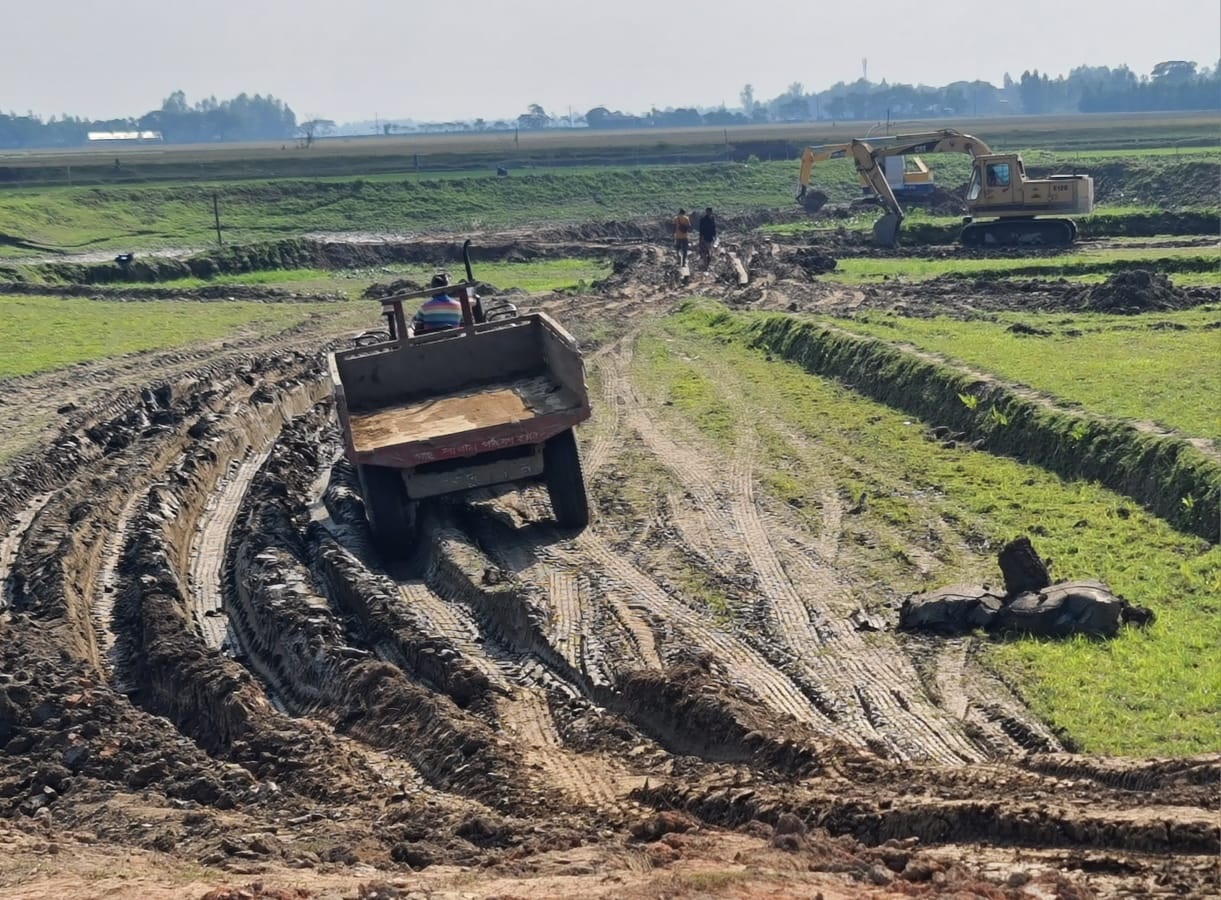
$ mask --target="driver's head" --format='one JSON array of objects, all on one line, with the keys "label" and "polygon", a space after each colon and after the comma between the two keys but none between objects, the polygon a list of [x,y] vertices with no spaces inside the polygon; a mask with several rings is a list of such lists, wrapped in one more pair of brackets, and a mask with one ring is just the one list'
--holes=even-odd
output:
[{"label": "driver's head", "polygon": [[[435,288],[444,288],[450,284],[448,273],[444,272],[438,272],[431,278],[430,287]],[[438,295],[445,292],[443,291],[439,291]]]}]

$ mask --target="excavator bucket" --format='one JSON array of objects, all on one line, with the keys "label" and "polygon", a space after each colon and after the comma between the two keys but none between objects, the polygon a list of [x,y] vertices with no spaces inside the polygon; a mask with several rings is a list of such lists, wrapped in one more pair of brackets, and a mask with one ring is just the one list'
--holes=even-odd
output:
[{"label": "excavator bucket", "polygon": [[802,205],[806,213],[811,214],[817,213],[825,206],[829,199],[828,195],[820,191],[814,190],[810,190],[805,192],[799,197],[799,201]]},{"label": "excavator bucket", "polygon": [[873,228],[873,235],[875,243],[880,246],[893,247],[897,245],[899,228],[902,218],[892,213],[887,213],[876,222]]}]

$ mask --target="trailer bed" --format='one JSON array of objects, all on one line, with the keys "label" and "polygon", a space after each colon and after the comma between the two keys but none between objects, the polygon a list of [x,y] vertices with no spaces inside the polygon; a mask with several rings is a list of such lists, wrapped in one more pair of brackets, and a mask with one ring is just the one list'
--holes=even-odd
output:
[{"label": "trailer bed", "polygon": [[542,374],[489,385],[475,386],[455,392],[350,415],[349,424],[353,447],[358,452],[367,452],[391,446],[430,441],[460,433],[513,424],[540,416],[581,410],[582,399],[546,375]]}]

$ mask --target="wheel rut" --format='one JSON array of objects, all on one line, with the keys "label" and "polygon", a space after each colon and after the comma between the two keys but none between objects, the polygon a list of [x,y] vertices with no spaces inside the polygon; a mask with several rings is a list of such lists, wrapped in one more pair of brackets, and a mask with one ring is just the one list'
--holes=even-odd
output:
[{"label": "wheel rut", "polygon": [[258,449],[248,447],[243,458],[234,459],[210,496],[198,523],[195,538],[192,543],[189,585],[194,620],[207,645],[214,649],[229,648],[231,652],[236,649],[234,635],[224,609],[224,578],[223,567],[230,534],[249,485],[268,458],[272,447],[268,445]]},{"label": "wheel rut", "polygon": [[18,514],[14,516],[8,532],[0,543],[0,611],[0,620],[8,621],[13,598],[13,587],[10,579],[13,564],[17,557],[23,537],[41,510],[54,498],[56,491],[48,491],[36,496],[22,508]]}]

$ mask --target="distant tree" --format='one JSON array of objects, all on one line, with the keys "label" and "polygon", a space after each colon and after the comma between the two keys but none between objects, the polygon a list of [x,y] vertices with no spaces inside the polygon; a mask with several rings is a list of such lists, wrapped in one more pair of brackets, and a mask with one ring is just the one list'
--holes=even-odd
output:
[{"label": "distant tree", "polygon": [[809,104],[805,97],[799,94],[786,93],[777,105],[777,115],[783,121],[806,121],[809,117]]},{"label": "distant tree", "polygon": [[297,126],[298,130],[304,141],[305,147],[309,148],[317,137],[323,137],[334,132],[337,124],[332,120],[316,117],[311,117]]},{"label": "distant tree", "polygon": [[525,129],[539,129],[547,127],[550,123],[551,119],[541,105],[535,103],[528,106],[528,111],[518,117],[517,121],[520,128]]},{"label": "distant tree", "polygon": [[1196,76],[1197,63],[1181,60],[1171,60],[1157,63],[1152,70],[1151,75],[1152,81],[1163,81],[1169,84],[1182,84],[1190,81]]},{"label": "distant tree", "polygon": [[703,124],[703,119],[698,111],[693,108],[679,108],[657,113],[654,117],[655,124],[664,127],[691,127]]},{"label": "distant tree", "polygon": [[741,90],[739,97],[743,111],[749,116],[753,112],[755,105],[754,90],[752,85],[748,83]]}]

